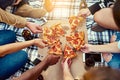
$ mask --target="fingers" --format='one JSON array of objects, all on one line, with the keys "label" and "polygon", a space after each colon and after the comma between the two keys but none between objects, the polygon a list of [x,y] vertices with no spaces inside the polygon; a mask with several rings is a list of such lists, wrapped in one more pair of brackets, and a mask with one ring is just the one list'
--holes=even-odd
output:
[{"label": "fingers", "polygon": [[16,2],[12,5],[17,5],[22,1],[20,0],[16,0]]},{"label": "fingers", "polygon": [[42,27],[41,26],[37,26],[37,31],[38,33],[42,33],[43,31]]},{"label": "fingers", "polygon": [[47,41],[48,40],[42,40],[42,41],[45,45],[46,48],[48,46]]},{"label": "fingers", "polygon": [[40,48],[44,48],[45,47],[49,45],[47,43],[46,45],[43,41],[39,46]]},{"label": "fingers", "polygon": [[52,54],[54,55],[54,60],[55,64],[59,61],[60,57],[59,55]]},{"label": "fingers", "polygon": [[42,28],[40,26],[36,26],[36,28],[32,31],[34,34],[41,33],[43,32]]},{"label": "fingers", "polygon": [[83,45],[82,44],[81,49],[85,49],[85,45]]}]

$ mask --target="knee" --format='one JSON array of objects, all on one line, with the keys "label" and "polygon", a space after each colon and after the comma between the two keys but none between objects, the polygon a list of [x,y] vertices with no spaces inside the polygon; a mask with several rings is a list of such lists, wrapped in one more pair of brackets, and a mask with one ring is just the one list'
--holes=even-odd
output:
[{"label": "knee", "polygon": [[14,32],[10,30],[1,30],[0,33],[0,45],[2,45],[10,43],[15,42],[16,38],[16,36],[15,32]]},{"label": "knee", "polygon": [[7,30],[6,34],[7,32],[7,36],[8,34],[12,39],[13,37],[13,41],[17,40],[16,39],[16,35],[15,32],[11,31],[12,30]]},{"label": "knee", "polygon": [[24,66],[26,63],[28,59],[28,56],[26,52],[21,50],[19,51],[12,54],[10,54],[14,56],[15,64],[15,65]]},{"label": "knee", "polygon": [[17,52],[18,57],[19,55],[19,61],[20,59],[22,63],[26,63],[26,62],[28,58],[28,56],[26,52],[21,50],[22,51]]}]

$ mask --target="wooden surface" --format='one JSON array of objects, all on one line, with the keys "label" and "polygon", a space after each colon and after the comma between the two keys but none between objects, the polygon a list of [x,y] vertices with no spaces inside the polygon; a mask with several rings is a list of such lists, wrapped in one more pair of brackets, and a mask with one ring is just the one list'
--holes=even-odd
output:
[{"label": "wooden surface", "polygon": [[[80,80],[82,77],[85,71],[84,66],[84,64],[82,58],[83,57],[81,52],[77,52],[77,56],[74,60],[73,58],[73,62],[71,66],[71,72],[74,78]],[[63,74],[62,73],[61,60],[59,60],[59,61],[56,65],[50,66],[47,70],[42,73],[44,77],[45,80],[63,80],[63,76],[62,76]],[[61,23],[61,24],[63,28],[66,32],[66,34],[64,35],[70,35],[70,25],[68,21],[69,20],[51,20],[47,22],[43,27],[45,26],[50,27],[50,26],[55,24],[57,23]],[[44,57],[41,57],[41,59],[45,59],[43,58],[47,55],[48,49],[47,47],[43,49],[39,49],[39,54],[42,56]],[[87,37],[86,30],[87,32],[86,28],[85,21],[82,25],[82,27],[78,27],[78,29],[76,30],[81,31],[85,31],[85,42],[87,42]],[[62,49],[63,49],[65,44],[68,44],[68,42],[66,42],[65,36],[64,37],[60,37],[60,41],[62,42]]]}]

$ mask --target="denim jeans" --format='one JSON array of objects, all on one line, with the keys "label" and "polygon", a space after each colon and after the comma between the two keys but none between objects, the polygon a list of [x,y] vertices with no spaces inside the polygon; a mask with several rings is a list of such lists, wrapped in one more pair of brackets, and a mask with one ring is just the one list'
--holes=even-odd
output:
[{"label": "denim jeans", "polygon": [[[109,66],[115,69],[120,69],[120,53],[112,53],[112,59],[108,62],[108,66]],[[120,39],[120,33],[116,33],[115,36],[116,34],[116,41],[119,41]]]},{"label": "denim jeans", "polygon": [[[26,52],[21,50],[20,51],[9,54],[4,56],[5,57],[0,57],[0,80],[4,80],[12,75],[18,70],[22,67],[24,66],[27,61],[28,57]],[[16,39],[16,36],[14,32],[9,30],[0,30],[0,45],[2,45],[10,43],[14,43]]]},{"label": "denim jeans", "polygon": [[120,53],[115,53],[111,54],[113,55],[111,60],[108,62],[108,66],[110,66],[112,68],[116,69],[120,69]]}]

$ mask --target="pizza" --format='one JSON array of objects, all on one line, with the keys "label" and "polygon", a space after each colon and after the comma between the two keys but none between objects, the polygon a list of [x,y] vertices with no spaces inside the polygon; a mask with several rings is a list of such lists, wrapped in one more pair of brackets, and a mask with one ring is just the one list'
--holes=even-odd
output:
[{"label": "pizza", "polygon": [[81,47],[81,46],[85,44],[84,37],[85,39],[85,35],[83,31],[79,32],[77,32],[70,35],[71,36],[66,36],[66,39],[70,44],[74,49],[75,47],[75,50],[79,50]]},{"label": "pizza", "polygon": [[61,25],[60,24],[56,24],[52,26],[51,27],[51,28],[53,32],[56,36],[59,36],[64,35],[64,31]]},{"label": "pizza", "polygon": [[53,54],[62,55],[62,50],[60,41],[57,41],[57,42],[53,44],[50,48],[48,52],[49,54]]},{"label": "pizza", "polygon": [[81,23],[85,20],[83,19],[85,18],[76,16],[72,16],[70,17],[69,18],[69,22],[71,26],[71,31],[74,32],[75,30],[80,24]]},{"label": "pizza", "polygon": [[65,44],[64,53],[64,58],[66,59],[67,58],[71,59],[76,57],[77,55],[70,46],[66,45]]},{"label": "pizza", "polygon": [[58,41],[60,36],[64,35],[64,31],[60,24],[56,24],[52,26],[48,28],[49,27],[44,27],[43,32],[43,40],[47,41],[47,44],[51,45],[52,44],[53,44]]},{"label": "pizza", "polygon": [[49,27],[44,27],[43,32],[43,40],[46,41],[47,44],[49,45],[53,44],[59,40],[55,35],[55,33],[54,35],[52,29],[48,28]]}]

